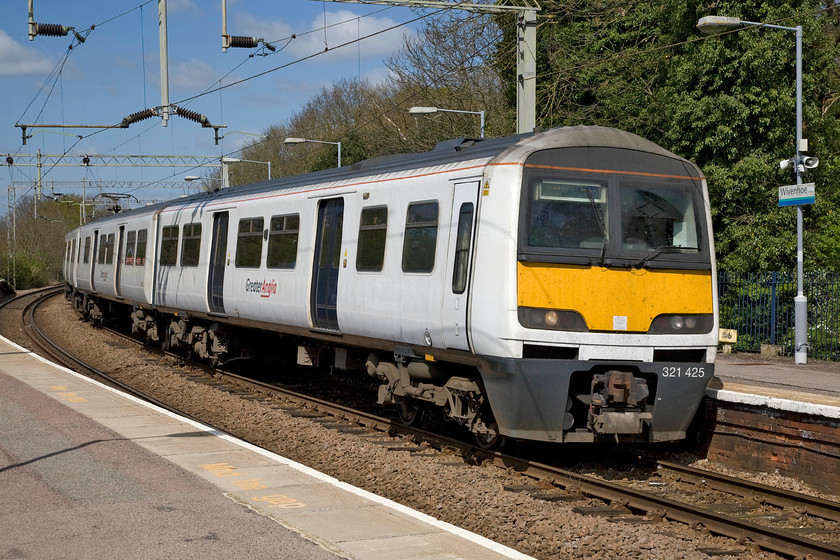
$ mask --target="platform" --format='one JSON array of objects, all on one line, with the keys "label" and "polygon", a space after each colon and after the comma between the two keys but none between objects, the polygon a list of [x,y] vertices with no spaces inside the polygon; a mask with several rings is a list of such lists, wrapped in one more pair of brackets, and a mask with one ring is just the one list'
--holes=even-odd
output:
[{"label": "platform", "polygon": [[718,354],[715,366],[715,376],[706,393],[709,397],[723,401],[754,405],[830,418],[840,418],[840,362],[810,361],[806,364],[795,364],[793,358],[779,357],[767,357],[746,353],[733,354]]},{"label": "platform", "polygon": [[273,558],[319,560],[350,558],[364,560],[468,560],[525,559],[529,556],[332,478],[307,467],[142,402],[46,361],[0,336],[0,511],[0,558],[202,558]]}]

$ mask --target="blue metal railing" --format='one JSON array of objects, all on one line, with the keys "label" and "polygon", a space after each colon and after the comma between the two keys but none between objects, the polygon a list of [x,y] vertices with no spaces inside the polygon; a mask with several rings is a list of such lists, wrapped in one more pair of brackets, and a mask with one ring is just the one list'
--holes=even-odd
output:
[{"label": "blue metal railing", "polygon": [[[759,352],[762,344],[780,345],[783,354],[792,356],[794,352],[794,298],[796,294],[796,275],[788,272],[732,273],[719,271],[720,327],[739,331],[735,349],[740,351]],[[840,272],[806,272],[804,279],[804,292],[807,299],[809,358],[840,361]]]}]

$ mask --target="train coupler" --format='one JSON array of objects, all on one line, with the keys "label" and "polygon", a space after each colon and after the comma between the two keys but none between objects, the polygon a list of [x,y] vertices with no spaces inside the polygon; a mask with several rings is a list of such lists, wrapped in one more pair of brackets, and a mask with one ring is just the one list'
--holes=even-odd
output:
[{"label": "train coupler", "polygon": [[612,370],[602,374],[594,375],[592,379],[589,424],[593,432],[600,435],[638,435],[643,433],[645,425],[652,421],[652,412],[646,412],[646,403],[650,393],[646,381],[642,378],[635,377],[632,372]]}]

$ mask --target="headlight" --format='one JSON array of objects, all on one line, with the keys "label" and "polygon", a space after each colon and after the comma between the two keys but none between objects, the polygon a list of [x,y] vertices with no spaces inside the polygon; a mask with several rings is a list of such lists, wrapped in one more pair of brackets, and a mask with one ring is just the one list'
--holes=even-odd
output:
[{"label": "headlight", "polygon": [[589,331],[582,316],[578,312],[567,310],[559,310],[524,307],[518,307],[518,319],[521,325],[527,328],[582,332]]},{"label": "headlight", "polygon": [[707,333],[711,331],[713,324],[713,316],[710,314],[665,314],[657,316],[653,321],[647,333],[654,334],[690,334]]}]

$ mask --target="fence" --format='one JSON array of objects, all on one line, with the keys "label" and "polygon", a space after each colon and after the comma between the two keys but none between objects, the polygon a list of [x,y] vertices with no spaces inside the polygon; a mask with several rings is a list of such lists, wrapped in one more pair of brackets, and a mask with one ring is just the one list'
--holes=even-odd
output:
[{"label": "fence", "polygon": [[[777,272],[755,273],[730,273],[719,271],[720,328],[737,329],[738,337],[735,349],[741,351],[758,352],[763,343],[780,346],[784,355],[794,355],[794,299],[797,290],[795,273]],[[806,272],[804,279],[804,293],[807,298],[808,357],[825,360],[840,360],[840,272]]]}]

